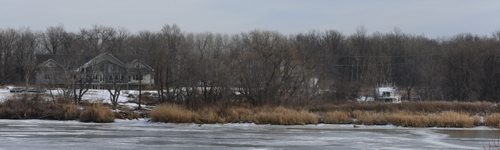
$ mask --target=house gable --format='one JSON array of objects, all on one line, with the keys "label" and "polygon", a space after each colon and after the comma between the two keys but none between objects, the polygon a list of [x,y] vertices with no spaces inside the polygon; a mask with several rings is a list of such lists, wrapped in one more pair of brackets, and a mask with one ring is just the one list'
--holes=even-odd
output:
[{"label": "house gable", "polygon": [[155,70],[152,67],[142,62],[137,59],[136,59],[131,62],[127,64],[127,68],[130,70],[135,70],[139,69],[143,70],[147,72],[152,72]]},{"label": "house gable", "polygon": [[87,68],[104,63],[111,63],[123,68],[127,67],[126,66],[124,63],[109,53],[103,53],[99,55],[90,60],[80,67],[81,68]]},{"label": "house gable", "polygon": [[56,61],[52,59],[49,59],[43,62],[39,65],[37,66],[39,67],[52,68],[59,67],[59,65]]}]

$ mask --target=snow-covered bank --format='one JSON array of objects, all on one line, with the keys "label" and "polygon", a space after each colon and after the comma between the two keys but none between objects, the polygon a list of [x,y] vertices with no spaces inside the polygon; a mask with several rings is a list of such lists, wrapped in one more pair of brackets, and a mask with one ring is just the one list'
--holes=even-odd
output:
[{"label": "snow-covered bank", "polygon": [[[100,102],[107,103],[111,104],[110,97],[110,95],[108,91],[103,89],[89,89],[86,94],[82,97],[82,100],[86,101],[95,102]],[[131,91],[123,90],[118,98],[118,102],[120,106],[121,105],[127,106],[133,109],[133,108],[137,108],[138,104],[130,101],[134,100],[128,96],[130,95],[138,96],[138,91],[130,90]],[[12,97],[24,94],[25,93],[11,93],[9,90],[16,87],[12,86],[5,86],[7,87],[0,88],[0,102],[2,102]],[[47,96],[51,94],[58,95],[62,94],[62,90],[48,90],[45,92],[40,94],[46,94]],[[151,91],[145,90],[147,91],[143,91],[144,94],[146,92],[151,93],[156,93],[156,91]],[[32,95],[37,93],[27,93]]]}]

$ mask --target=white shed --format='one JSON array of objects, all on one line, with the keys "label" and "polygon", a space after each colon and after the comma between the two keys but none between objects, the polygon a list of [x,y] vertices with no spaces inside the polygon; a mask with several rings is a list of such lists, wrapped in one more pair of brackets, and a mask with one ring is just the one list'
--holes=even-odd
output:
[{"label": "white shed", "polygon": [[388,102],[395,103],[401,103],[401,97],[398,92],[396,87],[391,86],[381,86],[376,88],[375,89],[375,97],[376,101]]}]

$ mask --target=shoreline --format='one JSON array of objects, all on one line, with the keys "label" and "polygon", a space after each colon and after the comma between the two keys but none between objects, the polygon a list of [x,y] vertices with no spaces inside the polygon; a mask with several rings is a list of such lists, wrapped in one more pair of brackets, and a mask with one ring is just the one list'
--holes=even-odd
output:
[{"label": "shoreline", "polygon": [[[419,129],[442,130],[483,130],[500,131],[500,129],[492,127],[484,126],[476,126],[468,128],[446,127],[407,127],[392,125],[391,124],[385,125],[373,125],[351,124],[328,124],[322,123],[316,124],[294,125],[282,125],[266,124],[244,123],[213,123],[209,124],[189,123],[177,123],[171,122],[167,123],[157,122],[152,122],[145,118],[143,118],[130,120],[126,119],[115,119],[114,122],[105,123],[87,122],[81,122],[77,120],[57,120],[35,119],[0,119],[0,123],[16,122],[23,123],[32,123],[71,124],[103,125],[120,124],[128,124],[139,127],[142,125],[153,126],[167,126],[190,127],[286,127],[293,128],[328,129],[346,129],[350,130],[377,129],[385,130],[396,129]],[[29,126],[27,125],[7,125],[10,126]]]}]

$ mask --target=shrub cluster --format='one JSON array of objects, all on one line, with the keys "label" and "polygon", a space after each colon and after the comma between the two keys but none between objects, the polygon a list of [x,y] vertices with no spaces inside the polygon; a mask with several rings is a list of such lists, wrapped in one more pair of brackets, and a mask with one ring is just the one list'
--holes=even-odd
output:
[{"label": "shrub cluster", "polygon": [[114,114],[112,113],[110,108],[98,103],[94,104],[85,104],[84,107],[76,105],[70,101],[61,99],[60,100],[50,101],[43,99],[42,96],[34,95],[36,96],[28,95],[21,95],[16,97],[12,97],[0,104],[0,119],[39,119],[62,120],[79,120],[83,122],[114,122]]},{"label": "shrub cluster", "polygon": [[193,122],[194,114],[191,110],[186,109],[185,107],[173,104],[162,104],[164,105],[157,106],[150,112],[150,116],[152,121],[157,122],[166,122],[185,123],[189,123]]},{"label": "shrub cluster", "polygon": [[30,96],[24,95],[22,96],[14,97],[7,100],[0,104],[0,119],[42,119],[65,120],[74,120],[79,117],[80,111],[76,105],[70,102],[66,102],[62,100],[54,101],[47,101],[39,96]]},{"label": "shrub cluster", "polygon": [[491,114],[487,116],[485,121],[485,125],[488,126],[499,128],[500,128],[500,113],[494,113],[492,114]]},{"label": "shrub cluster", "polygon": [[83,122],[90,122],[105,123],[114,122],[115,116],[114,114],[109,107],[107,107],[100,103],[94,103],[90,105],[85,107],[84,111],[81,114],[79,120]]}]

